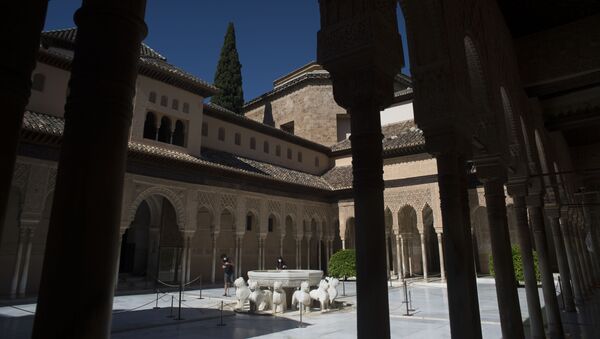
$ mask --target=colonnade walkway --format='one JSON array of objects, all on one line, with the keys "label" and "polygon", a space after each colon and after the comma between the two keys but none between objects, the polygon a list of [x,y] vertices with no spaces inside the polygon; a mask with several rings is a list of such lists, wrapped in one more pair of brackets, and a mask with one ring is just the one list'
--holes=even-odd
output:
[{"label": "colonnade walkway", "polygon": [[[250,337],[273,338],[319,337],[324,338],[356,337],[356,299],[354,282],[345,282],[345,295],[338,299],[350,305],[341,310],[335,310],[322,314],[317,309],[303,316],[303,326],[299,328],[299,311],[289,311],[283,316],[252,316],[232,313],[235,302],[231,292],[229,297],[222,297],[222,288],[203,289],[201,300],[199,290],[186,291],[183,297],[181,319],[177,320],[178,292],[159,292],[158,297],[159,309],[155,309],[157,294],[140,294],[115,297],[113,305],[113,317],[112,338],[142,338],[146,339],[163,338],[246,338]],[[404,290],[399,281],[394,281],[389,291],[391,336],[399,338],[450,338],[446,284],[434,281],[425,283],[415,279],[408,283],[412,302],[410,316],[405,316]],[[600,323],[593,322],[600,314],[600,292],[583,305],[578,314],[561,312],[568,338],[592,339],[600,330]],[[477,282],[483,334],[483,338],[502,338],[494,280],[490,278],[478,278]],[[35,304],[0,306],[0,332],[8,338],[30,338]],[[529,335],[525,289],[520,287],[518,292],[526,335]],[[219,326],[221,301],[223,305],[223,326]],[[69,298],[77,298],[65,290],[65,303],[69,304]],[[171,300],[174,301],[173,317],[169,317],[171,313]],[[338,292],[342,293],[342,284]]]}]

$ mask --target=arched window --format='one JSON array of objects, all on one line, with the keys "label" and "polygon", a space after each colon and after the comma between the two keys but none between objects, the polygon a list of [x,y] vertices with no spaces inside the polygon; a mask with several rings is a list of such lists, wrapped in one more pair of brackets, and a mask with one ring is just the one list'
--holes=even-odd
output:
[{"label": "arched window", "polygon": [[269,143],[266,141],[264,141],[263,146],[263,150],[265,153],[269,153]]},{"label": "arched window", "polygon": [[315,166],[315,167],[319,167],[320,164],[319,157],[315,157],[315,162],[314,160]]},{"label": "arched window", "polygon": [[257,149],[256,148],[256,139],[253,137],[251,137],[250,140],[250,148],[253,150]]},{"label": "arched window", "polygon": [[208,136],[208,124],[205,122],[203,122],[202,125],[202,130],[201,132],[202,136]]},{"label": "arched window", "polygon": [[239,133],[235,133],[234,138],[235,145],[241,145],[241,134]]},{"label": "arched window", "polygon": [[302,162],[302,152],[298,152],[297,157],[298,162]]},{"label": "arched window", "polygon": [[268,232],[273,232],[274,226],[274,221],[273,217],[269,217],[268,222]]},{"label": "arched window", "polygon": [[247,231],[251,231],[252,229],[252,219],[253,219],[251,214],[248,214],[246,218],[246,229]]},{"label": "arched window", "polygon": [[33,75],[32,80],[32,84],[31,89],[34,90],[38,91],[42,91],[44,90],[45,82],[45,75],[40,73],[37,73]]},{"label": "arched window", "polygon": [[221,126],[218,130],[218,140],[223,141],[225,141],[225,129],[222,127]]},{"label": "arched window", "polygon": [[161,124],[158,133],[158,141],[168,143],[172,142],[171,141],[171,121],[168,117],[164,116],[163,116],[161,120]]},{"label": "arched window", "polygon": [[183,123],[179,120],[177,120],[175,125],[175,129],[173,133],[172,142],[172,144],[179,146],[184,146],[185,140],[185,128]]},{"label": "arched window", "polygon": [[166,107],[168,106],[168,100],[167,96],[163,95],[161,97],[160,105]]},{"label": "arched window", "polygon": [[281,155],[281,147],[280,145],[276,145],[276,149],[275,150],[276,156],[280,157]]},{"label": "arched window", "polygon": [[149,98],[149,102],[154,103],[156,103],[156,93],[152,91],[151,93],[150,91]]},{"label": "arched window", "polygon": [[185,113],[189,113],[189,105],[186,101],[185,103],[183,103],[182,111]]},{"label": "arched window", "polygon": [[144,123],[144,128],[143,137],[147,139],[157,140],[156,139],[157,135],[156,134],[156,117],[153,112],[148,112]]},{"label": "arched window", "polygon": [[287,150],[287,158],[291,160],[292,158],[292,151],[289,147]]},{"label": "arched window", "polygon": [[172,109],[177,110],[179,109],[179,103],[177,99],[173,99],[172,104]]}]

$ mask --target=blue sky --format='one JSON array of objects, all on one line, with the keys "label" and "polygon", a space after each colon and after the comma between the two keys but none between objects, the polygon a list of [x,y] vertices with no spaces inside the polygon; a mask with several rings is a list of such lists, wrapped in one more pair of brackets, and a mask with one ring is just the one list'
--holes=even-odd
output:
[{"label": "blue sky", "polygon": [[[227,24],[231,21],[235,24],[237,39],[237,46],[242,66],[244,96],[247,101],[272,89],[273,80],[316,59],[316,34],[320,27],[318,4],[316,0],[147,0],[146,22],[150,31],[145,42],[160,53],[167,57],[168,61],[205,80],[212,83]],[[82,2],[75,0],[50,0],[45,30],[73,27],[73,14]],[[400,26],[405,46],[405,32],[403,18],[399,14]],[[405,59],[408,60],[407,52],[405,47]]]}]

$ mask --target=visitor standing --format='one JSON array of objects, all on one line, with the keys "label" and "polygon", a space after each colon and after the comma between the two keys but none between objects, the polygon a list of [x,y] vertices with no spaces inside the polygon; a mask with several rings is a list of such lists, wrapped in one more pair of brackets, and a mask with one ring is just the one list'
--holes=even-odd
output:
[{"label": "visitor standing", "polygon": [[228,296],[228,289],[231,284],[233,284],[234,266],[233,264],[226,255],[222,255],[222,266],[224,273],[224,292],[223,296]]},{"label": "visitor standing", "polygon": [[277,270],[280,270],[287,269],[287,266],[285,262],[282,257],[283,256],[279,256],[277,259],[277,263],[276,266]]}]

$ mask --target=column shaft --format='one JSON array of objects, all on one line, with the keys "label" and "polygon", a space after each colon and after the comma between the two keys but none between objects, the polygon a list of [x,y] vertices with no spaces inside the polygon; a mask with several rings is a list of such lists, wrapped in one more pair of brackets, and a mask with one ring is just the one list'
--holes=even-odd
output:
[{"label": "column shaft", "polygon": [[311,269],[311,255],[310,251],[311,247],[311,238],[308,238],[307,241],[307,269]]},{"label": "column shaft", "polygon": [[510,241],[508,230],[507,214],[503,181],[499,178],[492,178],[484,181],[485,197],[487,208],[490,236],[494,266],[496,286],[496,291],[499,309],[502,332],[504,338],[524,338],[524,334],[515,278]]},{"label": "column shaft", "polygon": [[21,266],[23,249],[26,233],[25,229],[21,228],[19,231],[17,251],[15,261],[13,272],[13,277],[11,283],[11,287],[10,294],[11,298],[15,298],[17,294],[20,271]]},{"label": "column shaft", "polygon": [[428,275],[427,256],[425,240],[425,237],[424,233],[420,233],[421,250],[422,258],[422,263],[423,277],[424,281],[428,281]]},{"label": "column shaft", "polygon": [[243,269],[242,265],[243,257],[243,236],[238,238],[239,250],[238,269],[239,271],[237,276],[241,277],[242,275],[243,277]]},{"label": "column shaft", "polygon": [[438,246],[439,256],[440,273],[441,277],[441,281],[444,282],[446,281],[445,268],[444,254],[443,243],[443,233],[437,233]]},{"label": "column shaft", "polygon": [[584,293],[581,280],[582,279],[580,269],[577,262],[576,256],[571,239],[571,233],[567,222],[567,218],[561,216],[559,219],[559,223],[563,236],[563,240],[565,248],[566,255],[570,270],[573,288],[574,300],[575,304],[581,304],[583,301],[583,297]]},{"label": "column shaft", "polygon": [[401,245],[400,235],[396,235],[396,254],[398,265],[398,278],[400,279],[404,278],[403,277],[402,258]]},{"label": "column shaft", "polygon": [[40,46],[40,34],[44,24],[48,0],[22,0],[21,1],[11,2],[8,8],[3,8],[2,17],[3,24],[19,34],[6,34],[4,44],[11,47],[6,49],[0,59],[0,101],[3,107],[2,121],[3,131],[0,135],[0,186],[0,243],[2,237],[6,210],[10,193],[11,185],[24,111],[30,96],[32,71],[35,67],[37,53]]},{"label": "column shaft", "polygon": [[322,262],[321,264],[322,258],[321,241],[320,239],[317,240],[318,250],[318,269],[321,270],[322,270]]},{"label": "column shaft", "polygon": [[402,235],[400,235],[401,245],[401,255],[402,271],[403,277],[407,277],[407,263],[406,248],[405,244],[406,240]]},{"label": "column shaft", "polygon": [[540,306],[540,302],[534,263],[532,246],[527,213],[524,196],[517,195],[513,195],[513,199],[518,238],[521,254],[528,310],[529,317],[530,321],[531,337],[540,339],[545,338],[543,319]]},{"label": "column shaft", "polygon": [[[215,284],[216,280],[216,271],[217,251],[217,239],[218,235],[217,234],[213,234],[212,249],[212,253],[211,274],[211,280],[210,280],[212,284]],[[235,263],[237,267],[237,258],[234,257],[236,261]]]},{"label": "column shaft", "polygon": [[441,206],[443,231],[446,241],[445,248],[447,267],[447,283],[451,336],[455,338],[465,338],[478,339],[482,338],[480,317],[474,266],[473,249],[471,239],[465,163],[464,158],[457,153],[450,152],[437,155],[438,178]]},{"label": "column shaft", "polygon": [[571,275],[566,256],[563,235],[560,229],[558,215],[549,217],[550,226],[554,242],[557,261],[558,263],[561,280],[561,292],[564,303],[565,310],[568,312],[575,312],[575,306],[573,297],[573,293],[570,282],[571,280]]},{"label": "column shaft", "polygon": [[529,214],[538,256],[539,269],[541,273],[543,294],[550,338],[562,338],[564,336],[556,294],[553,276],[549,260],[549,256],[543,216],[541,206],[541,197],[532,197],[534,201],[528,205]]},{"label": "column shaft", "polygon": [[[65,124],[39,293],[32,338],[80,337],[93,338],[107,338],[110,334],[111,311],[119,256],[119,235],[125,166],[140,52],[140,44],[146,34],[146,26],[143,20],[145,9],[145,0],[85,0],[75,15],[75,22],[78,28],[71,71],[70,90],[65,107]],[[59,306],[65,304],[63,295],[55,292],[64,289],[64,277],[77,277],[79,283],[71,285],[70,292],[78,297],[71,299],[69,307],[58,313]]]},{"label": "column shaft", "polygon": [[357,272],[357,334],[359,338],[375,337],[380,338],[389,338],[389,314],[387,285],[386,262],[380,259],[385,255],[385,231],[383,185],[382,137],[379,110],[374,102],[359,105],[347,109],[351,116],[351,137],[353,172],[353,186],[355,221],[353,244],[356,250]]},{"label": "column shaft", "polygon": [[21,272],[21,276],[19,282],[19,289],[18,294],[22,296],[26,294],[27,283],[28,279],[28,275],[31,256],[32,247],[33,229],[29,229],[27,233],[26,246],[25,254],[24,259],[23,268]]}]

